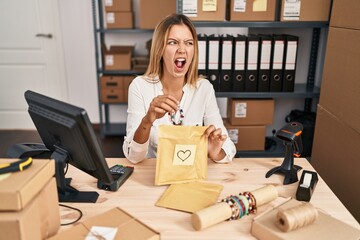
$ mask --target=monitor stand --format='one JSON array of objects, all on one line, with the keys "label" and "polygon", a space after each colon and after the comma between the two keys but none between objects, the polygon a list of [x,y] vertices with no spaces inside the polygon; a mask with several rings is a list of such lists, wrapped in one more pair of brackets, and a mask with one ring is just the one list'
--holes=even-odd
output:
[{"label": "monitor stand", "polygon": [[56,150],[52,154],[50,158],[55,160],[55,165],[56,175],[55,173],[57,184],[58,192],[58,196],[59,202],[82,202],[95,203],[99,195],[96,191],[87,192],[83,191],[79,191],[70,185],[71,178],[65,178],[64,168],[69,159],[69,155],[68,155],[67,151],[55,146]]}]

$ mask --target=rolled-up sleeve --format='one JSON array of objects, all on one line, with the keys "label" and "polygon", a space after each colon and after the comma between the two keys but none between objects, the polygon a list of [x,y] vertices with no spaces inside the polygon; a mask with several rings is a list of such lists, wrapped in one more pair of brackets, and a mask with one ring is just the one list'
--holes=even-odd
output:
[{"label": "rolled-up sleeve", "polygon": [[137,82],[135,78],[129,86],[128,95],[128,102],[126,136],[124,138],[123,147],[123,151],[126,158],[131,162],[135,164],[140,162],[146,158],[149,141],[145,143],[141,144],[138,143],[133,140],[135,132],[140,124],[143,117],[145,116],[146,112],[143,96],[142,96],[139,85],[138,86]]}]

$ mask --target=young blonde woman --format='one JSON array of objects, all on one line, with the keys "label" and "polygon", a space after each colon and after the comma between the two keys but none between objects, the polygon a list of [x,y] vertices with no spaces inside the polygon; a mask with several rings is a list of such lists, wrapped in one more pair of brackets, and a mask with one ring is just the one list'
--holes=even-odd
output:
[{"label": "young blonde woman", "polygon": [[137,163],[147,158],[156,158],[158,126],[163,125],[173,125],[209,126],[204,134],[208,139],[208,157],[214,161],[220,163],[231,162],[237,152],[233,143],[229,138],[223,123],[216,100],[214,89],[209,81],[198,77],[198,48],[197,33],[190,19],[180,14],[172,14],[160,22],[154,31],[151,48],[149,65],[145,74],[134,79],[129,88],[128,103],[127,134],[124,141],[123,150],[127,159],[133,163]]}]

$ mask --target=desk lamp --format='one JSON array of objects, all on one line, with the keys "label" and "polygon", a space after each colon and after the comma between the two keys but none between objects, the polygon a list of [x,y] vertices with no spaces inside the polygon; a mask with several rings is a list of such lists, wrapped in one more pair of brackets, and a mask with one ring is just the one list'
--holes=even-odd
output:
[{"label": "desk lamp", "polygon": [[283,141],[285,148],[285,155],[282,165],[273,168],[266,173],[266,178],[270,177],[272,174],[277,173],[285,175],[283,183],[285,185],[293,183],[298,181],[297,172],[302,169],[300,166],[294,165],[294,156],[299,157],[301,153],[303,148],[302,143],[301,136],[303,128],[302,124],[298,122],[291,122],[276,132],[275,136]]}]

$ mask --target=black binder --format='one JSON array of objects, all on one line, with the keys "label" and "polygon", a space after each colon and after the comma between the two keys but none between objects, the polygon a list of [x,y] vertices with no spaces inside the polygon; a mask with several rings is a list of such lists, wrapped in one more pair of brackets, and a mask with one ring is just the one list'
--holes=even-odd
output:
[{"label": "black binder", "polygon": [[220,60],[221,58],[220,65],[220,91],[223,92],[230,92],[232,89],[232,62],[233,56],[232,58],[233,52],[233,36],[229,35],[225,35],[227,36],[221,36],[220,53]]},{"label": "black binder", "polygon": [[273,92],[278,92],[282,91],[283,72],[284,52],[285,43],[286,37],[283,35],[273,35],[272,38],[272,43],[271,64],[271,68],[270,87],[270,91]]},{"label": "black binder", "polygon": [[207,50],[208,46],[207,41],[207,36],[204,34],[199,34],[198,37],[198,46],[199,50],[198,55],[199,55],[198,62],[198,72],[199,76],[203,78],[207,78],[207,68],[206,70],[208,56],[207,55],[208,51]]},{"label": "black binder", "polygon": [[220,59],[219,55],[220,51],[220,37],[217,35],[212,34],[207,37],[208,43],[208,49],[207,47],[208,52],[207,71],[208,75],[208,79],[211,83],[213,86],[215,91],[219,91],[220,80],[219,73],[219,67],[220,67],[219,63]]},{"label": "black binder", "polygon": [[290,35],[286,35],[285,51],[284,72],[283,80],[282,91],[287,92],[293,92],[294,90],[295,78],[295,74],[297,59],[298,40],[298,36]]},{"label": "black binder", "polygon": [[253,92],[257,91],[258,75],[258,62],[259,54],[258,56],[259,48],[259,36],[255,35],[250,35],[247,37],[246,46],[246,59],[245,90],[247,92]]},{"label": "black binder", "polygon": [[268,92],[270,88],[270,69],[271,55],[272,41],[272,37],[269,35],[260,35],[259,52],[259,64],[258,87],[258,91],[261,92]]},{"label": "black binder", "polygon": [[238,92],[245,91],[245,68],[246,46],[246,36],[242,35],[237,35],[238,36],[234,37],[233,50],[233,90],[234,91]]}]

